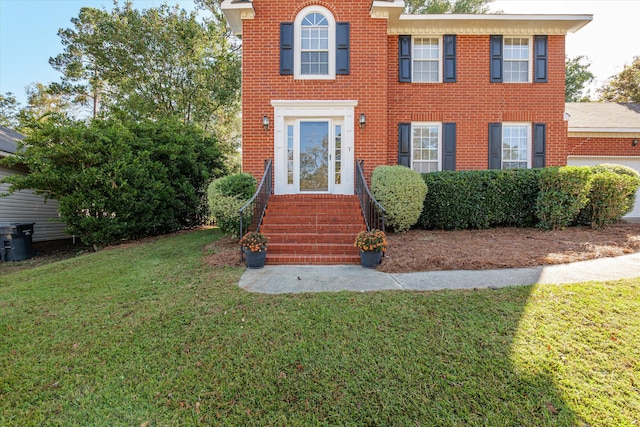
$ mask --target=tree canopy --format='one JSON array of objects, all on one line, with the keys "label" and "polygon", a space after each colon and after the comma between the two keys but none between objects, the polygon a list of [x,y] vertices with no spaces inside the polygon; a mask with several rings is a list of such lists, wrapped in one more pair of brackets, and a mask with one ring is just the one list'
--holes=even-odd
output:
[{"label": "tree canopy", "polygon": [[578,56],[574,58],[566,58],[566,67],[565,65],[566,75],[565,100],[567,102],[585,102],[590,100],[589,94],[587,89],[587,85],[594,81],[595,77],[589,70],[591,63],[588,57],[582,56]]},{"label": "tree canopy", "polygon": [[469,14],[480,14],[489,12],[489,4],[494,0],[405,0],[405,10],[407,13],[418,14],[442,14],[446,13]]},{"label": "tree canopy", "polygon": [[633,60],[631,64],[626,65],[622,71],[609,79],[599,91],[601,100],[613,102],[631,102],[640,103],[640,56],[636,56]]},{"label": "tree canopy", "polygon": [[76,102],[91,106],[92,117],[122,115],[136,119],[176,118],[186,124],[194,123],[211,130],[221,123],[226,123],[239,111],[240,65],[239,53],[227,34],[226,24],[219,14],[213,13],[205,19],[194,12],[189,13],[177,7],[162,6],[143,10],[134,9],[130,1],[121,6],[116,4],[111,12],[89,7],[82,8],[78,17],[72,19],[73,28],[58,31],[65,51],[50,60],[50,64],[63,74],[63,83],[67,91],[76,95]]}]

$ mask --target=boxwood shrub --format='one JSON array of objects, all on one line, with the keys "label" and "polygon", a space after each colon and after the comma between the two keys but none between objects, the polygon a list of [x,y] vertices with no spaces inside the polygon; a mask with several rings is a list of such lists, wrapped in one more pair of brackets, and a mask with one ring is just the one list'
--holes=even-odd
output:
[{"label": "boxwood shrub", "polygon": [[523,227],[536,225],[535,204],[538,192],[538,180],[541,169],[519,169],[517,170],[500,170],[446,171],[424,174],[423,177],[429,189],[419,221],[420,227],[427,229],[435,228],[444,229],[481,229],[496,226],[514,226]]},{"label": "boxwood shrub", "polygon": [[581,210],[586,206],[591,186],[591,178],[592,172],[590,167],[582,166],[567,166],[556,168],[545,168],[539,178],[540,193],[537,198],[536,214],[539,220],[538,226],[547,229],[565,228],[575,222]]},{"label": "boxwood shrub", "polygon": [[591,177],[591,186],[586,206],[581,210],[578,218],[578,222],[584,225],[588,225],[594,228],[600,228],[618,220],[632,209],[634,205],[636,192],[640,184],[640,178],[636,172],[632,170],[633,174],[626,171],[619,173],[613,171],[617,168],[598,167],[591,168],[593,173]]},{"label": "boxwood shrub", "polygon": [[[240,237],[240,220],[238,212],[248,200],[252,197],[256,190],[256,181],[254,177],[245,173],[241,173],[227,176],[213,181],[209,185],[207,194],[210,213],[213,221],[220,229],[223,233],[236,237]],[[243,220],[246,224],[250,222],[252,212],[248,212]]]},{"label": "boxwood shrub", "polygon": [[398,165],[394,166],[379,166],[374,169],[371,181],[371,190],[373,195],[386,210],[385,221],[390,228],[397,232],[406,231],[417,222],[422,211],[425,197],[427,193],[427,187],[420,174],[406,167]]}]

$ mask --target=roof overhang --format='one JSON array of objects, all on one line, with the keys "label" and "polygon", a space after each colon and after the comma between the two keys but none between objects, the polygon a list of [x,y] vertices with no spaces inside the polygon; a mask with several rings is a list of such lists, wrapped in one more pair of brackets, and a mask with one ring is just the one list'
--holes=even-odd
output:
[{"label": "roof overhang", "polygon": [[[397,18],[389,11],[388,35],[431,34],[467,34],[488,35],[493,34],[516,35],[534,35],[538,34],[551,35],[565,35],[570,32],[574,33],[592,21],[594,15],[576,15],[502,14],[428,14],[414,15],[400,14]],[[373,3],[388,3],[387,9],[391,9],[395,3],[378,1]],[[377,10],[384,10],[382,5]],[[374,10],[372,7],[372,18]]]},{"label": "roof overhang", "polygon": [[255,18],[255,12],[252,1],[246,0],[224,0],[221,5],[221,9],[231,29],[236,36],[241,37],[242,33],[242,20]]}]

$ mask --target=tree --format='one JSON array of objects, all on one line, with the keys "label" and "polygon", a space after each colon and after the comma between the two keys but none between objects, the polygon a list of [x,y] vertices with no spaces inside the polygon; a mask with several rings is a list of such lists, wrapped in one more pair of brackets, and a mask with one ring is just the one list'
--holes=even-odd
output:
[{"label": "tree", "polygon": [[618,102],[640,102],[640,56],[636,56],[630,65],[625,65],[624,69],[618,74],[611,77],[599,91],[601,101]]},{"label": "tree", "polygon": [[132,239],[169,232],[201,224],[206,217],[205,188],[209,181],[226,173],[225,160],[219,149],[217,141],[193,125],[186,125],[174,119],[129,121],[109,120],[75,121],[59,115],[51,114],[52,119],[38,122],[20,146],[19,153],[1,160],[0,164],[25,164],[31,172],[26,175],[14,175],[0,179],[0,183],[10,183],[9,192],[25,189],[37,189],[36,193],[59,200],[60,212],[69,233],[79,235],[84,242],[97,248],[124,239]]},{"label": "tree", "polygon": [[20,106],[20,105],[15,96],[12,92],[8,92],[4,94],[5,95],[0,94],[0,126],[7,127],[13,129],[18,129],[18,120],[17,118]]},{"label": "tree", "polygon": [[194,123],[212,131],[222,123],[226,123],[239,112],[240,60],[237,49],[227,36],[226,24],[216,13],[210,19],[199,19],[196,12],[189,13],[178,8],[165,5],[140,11],[133,8],[130,1],[121,6],[116,5],[111,12],[86,7],[81,9],[79,16],[71,20],[75,28],[58,31],[65,49],[63,53],[50,60],[51,65],[63,74],[63,81],[92,106],[93,118],[100,114],[143,119],[177,118],[186,124]]},{"label": "tree", "polygon": [[589,93],[584,91],[586,86],[595,80],[595,75],[588,70],[591,64],[589,58],[582,56],[578,56],[574,58],[566,58],[566,76],[565,99],[566,102],[586,102],[590,100]]},{"label": "tree", "polygon": [[488,4],[494,0],[405,0],[405,10],[407,13],[418,14],[442,14],[446,13],[467,14],[481,14],[490,12]]}]

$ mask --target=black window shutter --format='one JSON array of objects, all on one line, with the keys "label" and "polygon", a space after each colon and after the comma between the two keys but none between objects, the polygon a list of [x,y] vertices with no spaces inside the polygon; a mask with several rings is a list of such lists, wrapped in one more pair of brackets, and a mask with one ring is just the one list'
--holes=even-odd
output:
[{"label": "black window shutter", "polygon": [[534,75],[535,77],[534,82],[539,83],[544,83],[548,82],[548,41],[546,35],[534,36],[535,64]]},{"label": "black window shutter", "polygon": [[443,82],[456,82],[456,35],[444,35],[443,40],[444,48],[444,52],[443,59],[444,63]]},{"label": "black window shutter", "polygon": [[490,82],[503,82],[503,36],[499,35],[491,35],[490,38],[490,54],[491,58],[490,75]]},{"label": "black window shutter", "polygon": [[280,75],[290,75],[294,73],[294,51],[293,47],[294,41],[294,23],[280,23]]},{"label": "black window shutter", "polygon": [[399,123],[398,136],[398,164],[411,168],[411,145],[410,141],[411,135],[411,123]]},{"label": "black window shutter", "polygon": [[443,123],[443,157],[442,170],[456,170],[456,123]]},{"label": "black window shutter", "polygon": [[542,123],[535,123],[534,126],[533,158],[532,168],[542,168],[546,166],[546,124]]},{"label": "black window shutter", "polygon": [[399,82],[411,82],[411,36],[405,35],[401,35],[399,38]]},{"label": "black window shutter", "polygon": [[489,169],[502,169],[502,123],[489,123]]},{"label": "black window shutter", "polygon": [[350,74],[350,23],[336,23],[336,74],[341,75],[346,75]]}]

